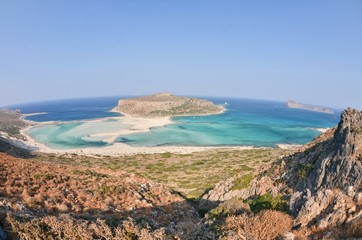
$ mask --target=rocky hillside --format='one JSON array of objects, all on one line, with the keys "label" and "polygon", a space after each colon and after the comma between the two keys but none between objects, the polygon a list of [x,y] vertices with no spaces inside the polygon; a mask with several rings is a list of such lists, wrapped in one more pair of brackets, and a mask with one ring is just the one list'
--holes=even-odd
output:
[{"label": "rocky hillside", "polygon": [[342,113],[340,122],[338,126],[322,135],[293,154],[282,158],[260,174],[256,174],[256,178],[248,180],[243,176],[236,176],[220,183],[213,189],[203,196],[200,202],[202,208],[212,208],[216,205],[220,212],[220,205],[214,203],[221,203],[225,205],[236,199],[243,199],[243,203],[250,203],[244,210],[249,207],[254,211],[259,211],[263,209],[273,209],[289,213],[293,219],[293,229],[286,239],[296,239],[296,236],[302,237],[308,236],[313,239],[343,239],[357,237],[362,237],[362,112],[352,109],[347,109]]},{"label": "rocky hillside", "polygon": [[189,234],[194,234],[199,218],[194,208],[187,203],[184,199],[164,186],[130,174],[97,169],[77,167],[36,162],[29,159],[26,160],[15,158],[0,152],[0,240],[5,233],[11,239],[43,239],[45,235],[49,239],[162,239],[168,236],[172,236],[187,239]]},{"label": "rocky hillside", "polygon": [[308,227],[313,226],[319,230],[323,230],[334,227],[344,226],[358,221],[362,223],[362,113],[356,110],[348,109],[341,114],[341,120],[332,137],[316,144],[305,151],[289,158],[285,159],[285,173],[281,180],[286,184],[285,189],[292,190],[289,203],[291,212],[295,218],[295,226]]},{"label": "rocky hillside", "polygon": [[177,96],[167,93],[162,94],[156,94],[154,95],[136,98],[123,99],[119,100],[118,106],[113,110],[135,117],[149,118],[158,117],[177,116],[194,115],[198,115],[217,114],[223,112],[224,108],[216,105],[209,101],[201,99],[184,97]]}]

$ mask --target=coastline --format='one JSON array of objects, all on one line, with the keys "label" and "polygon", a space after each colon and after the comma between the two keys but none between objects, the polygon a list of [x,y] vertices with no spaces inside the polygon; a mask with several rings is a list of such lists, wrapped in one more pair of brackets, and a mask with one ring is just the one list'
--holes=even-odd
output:
[{"label": "coastline", "polygon": [[[234,149],[238,150],[255,149],[266,149],[271,147],[239,146],[170,146],[148,147],[137,147],[118,142],[114,142],[119,136],[140,132],[149,132],[152,128],[165,126],[174,123],[172,117],[150,118],[142,118],[132,117],[119,111],[115,111],[122,114],[120,117],[110,117],[87,120],[80,120],[65,122],[63,123],[69,123],[80,122],[90,124],[110,120],[118,122],[123,126],[128,125],[126,129],[108,132],[101,132],[87,136],[87,138],[100,139],[112,145],[100,147],[91,147],[68,149],[59,149],[53,148],[45,144],[39,142],[26,132],[32,128],[47,125],[62,124],[63,122],[54,121],[44,122],[37,122],[29,120],[24,120],[33,123],[20,130],[21,135],[25,137],[26,141],[14,139],[3,136],[10,143],[18,147],[33,151],[56,154],[66,154],[66,153],[82,155],[88,155],[119,156],[139,154],[148,154],[168,152],[182,154],[219,149]],[[286,149],[297,148],[301,145],[278,144],[276,148]],[[23,115],[24,118],[29,115]],[[225,108],[221,113],[225,111]]]},{"label": "coastline", "polygon": [[[239,146],[171,146],[149,147],[137,147],[117,142],[105,147],[91,147],[72,149],[56,149],[39,142],[30,135],[26,133],[29,129],[49,124],[56,124],[60,122],[32,122],[33,124],[20,130],[20,133],[27,139],[25,141],[7,138],[13,145],[30,150],[46,153],[59,154],[69,154],[88,155],[119,156],[139,154],[150,154],[167,152],[183,154],[219,149],[233,149],[237,150],[258,149],[265,149],[269,147]],[[146,132],[155,127],[159,127],[174,123],[170,117],[160,118],[137,118],[131,117],[124,113],[124,116],[116,117],[111,117],[96,119],[85,121],[80,120],[70,122],[82,122],[93,123],[111,119],[119,121],[123,124],[129,124],[130,128],[110,133],[100,133],[91,136],[96,137],[107,135],[107,140],[110,142],[122,135],[140,132]]]},{"label": "coastline", "polygon": [[112,145],[103,147],[91,147],[75,149],[58,149],[52,148],[42,143],[38,142],[33,138],[29,135],[24,132],[31,128],[29,127],[22,129],[22,134],[26,137],[26,141],[17,140],[13,139],[6,139],[16,146],[30,150],[44,153],[61,154],[72,154],[94,156],[92,155],[111,156],[115,157],[118,156],[132,155],[139,154],[149,154],[169,152],[172,153],[187,154],[197,152],[219,149],[232,149],[236,150],[259,149],[267,149],[268,147],[240,146],[201,146],[173,146],[151,147],[136,147],[132,146],[122,143],[113,143]]}]

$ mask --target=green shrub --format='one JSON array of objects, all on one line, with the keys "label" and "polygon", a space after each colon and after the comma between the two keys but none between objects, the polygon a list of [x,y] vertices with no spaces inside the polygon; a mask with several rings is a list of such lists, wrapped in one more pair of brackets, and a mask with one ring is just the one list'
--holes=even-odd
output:
[{"label": "green shrub", "polygon": [[244,202],[248,204],[249,204],[251,210],[255,213],[257,213],[263,210],[275,210],[285,212],[287,213],[289,210],[289,208],[286,200],[283,200],[281,196],[279,195],[275,197],[273,197],[271,193],[266,193],[266,194],[259,196],[255,199],[251,200],[245,200]]},{"label": "green shrub", "polygon": [[300,164],[298,169],[297,173],[299,177],[304,179],[304,178],[308,177],[309,174],[312,170],[314,166],[314,165],[310,163],[305,163],[307,164]]},{"label": "green shrub", "polygon": [[245,188],[248,187],[250,183],[253,178],[253,176],[252,174],[248,174],[243,176],[239,178],[238,178],[233,181],[233,185],[231,189],[232,190],[240,190]]},{"label": "green shrub", "polygon": [[221,206],[219,206],[211,210],[207,213],[207,218],[210,219],[217,219],[221,217],[221,216],[225,216],[229,215],[229,210],[228,210]]}]

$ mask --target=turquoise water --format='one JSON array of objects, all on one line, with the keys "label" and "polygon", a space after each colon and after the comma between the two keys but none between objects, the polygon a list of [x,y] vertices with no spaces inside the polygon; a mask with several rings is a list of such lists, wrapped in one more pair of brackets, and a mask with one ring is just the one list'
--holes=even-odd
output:
[{"label": "turquoise water", "polygon": [[229,99],[226,112],[220,115],[216,115],[193,117],[180,117],[174,118],[176,124],[170,125],[164,127],[153,129],[148,133],[137,133],[120,137],[118,141],[134,146],[163,146],[167,145],[188,146],[263,146],[275,147],[278,144],[303,144],[310,141],[321,133],[317,128],[327,128],[336,125],[338,120],[338,115],[332,115],[296,109],[288,109],[284,103],[275,102]]},{"label": "turquoise water", "polygon": [[37,141],[45,144],[51,147],[59,149],[75,148],[88,147],[105,146],[107,142],[99,141],[93,141],[82,139],[86,136],[83,134],[75,134],[74,130],[82,124],[80,123],[72,123],[68,124],[48,125],[30,129],[27,133],[34,137]]},{"label": "turquoise water", "polygon": [[39,142],[43,143],[53,148],[60,149],[82,148],[87,147],[100,147],[110,145],[114,140],[111,142],[106,141],[112,137],[112,133],[131,127],[116,120],[110,119],[104,119],[106,120],[92,122],[94,121],[82,121],[74,123],[63,123],[49,124],[29,129],[26,133],[30,135]]},{"label": "turquoise water", "polygon": [[[304,144],[320,134],[317,128],[328,128],[336,125],[339,119],[339,112],[333,115],[297,109],[288,109],[285,103],[279,102],[262,101],[226,98],[206,98],[218,104],[222,104],[228,109],[225,113],[217,115],[190,117],[173,117],[175,124],[155,128],[148,132],[123,135],[110,141],[106,133],[125,129],[129,127],[114,119],[104,119],[110,117],[119,116],[119,114],[109,112],[117,103],[119,96],[109,98],[99,98],[61,101],[13,106],[12,108],[20,109],[23,113],[46,112],[46,114],[28,117],[29,119],[40,122],[49,121],[59,121],[56,123],[34,128],[27,132],[38,141],[54,148],[62,149],[109,146],[115,142],[120,142],[135,146],[269,146],[273,147],[279,144]],[[89,122],[90,119],[102,119],[102,121],[94,122]]]}]

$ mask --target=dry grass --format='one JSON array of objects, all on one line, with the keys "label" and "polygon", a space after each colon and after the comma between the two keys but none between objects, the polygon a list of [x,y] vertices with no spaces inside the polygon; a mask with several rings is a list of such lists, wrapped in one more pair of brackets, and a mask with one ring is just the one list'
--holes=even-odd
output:
[{"label": "dry grass", "polygon": [[249,216],[251,215],[245,213],[238,216],[230,216],[226,218],[225,223],[223,227],[224,234],[226,234],[227,239],[261,239],[259,240],[275,239],[282,234],[287,232],[291,230],[292,224],[292,220],[290,216],[284,213],[276,211],[270,210],[266,210],[268,211],[263,211],[258,214],[254,216]]},{"label": "dry grass", "polygon": [[146,240],[165,239],[166,235],[163,228],[152,231],[150,226],[146,223],[137,225],[134,221],[125,221],[119,226],[112,228],[103,220],[97,219],[96,221],[92,221],[81,219],[76,219],[68,214],[63,214],[58,216],[48,216],[36,218],[28,221],[24,221],[24,218],[18,219],[11,215],[7,215],[7,220],[20,239],[30,240],[35,239],[57,239],[61,240],[68,239],[79,239],[83,240],[102,239],[142,239]]},{"label": "dry grass", "polygon": [[217,183],[225,179],[240,173],[246,174],[254,172],[258,168],[262,166],[266,166],[271,162],[275,160],[282,155],[288,154],[292,150],[272,149],[262,149],[240,150],[223,149],[187,154],[164,153],[158,154],[139,154],[131,156],[117,157],[102,156],[94,157],[71,155],[63,155],[59,156],[53,155],[38,155],[35,160],[42,161],[50,161],[63,164],[68,164],[102,168],[129,172],[163,184],[181,193],[188,198],[197,198],[209,188],[213,187]]}]

